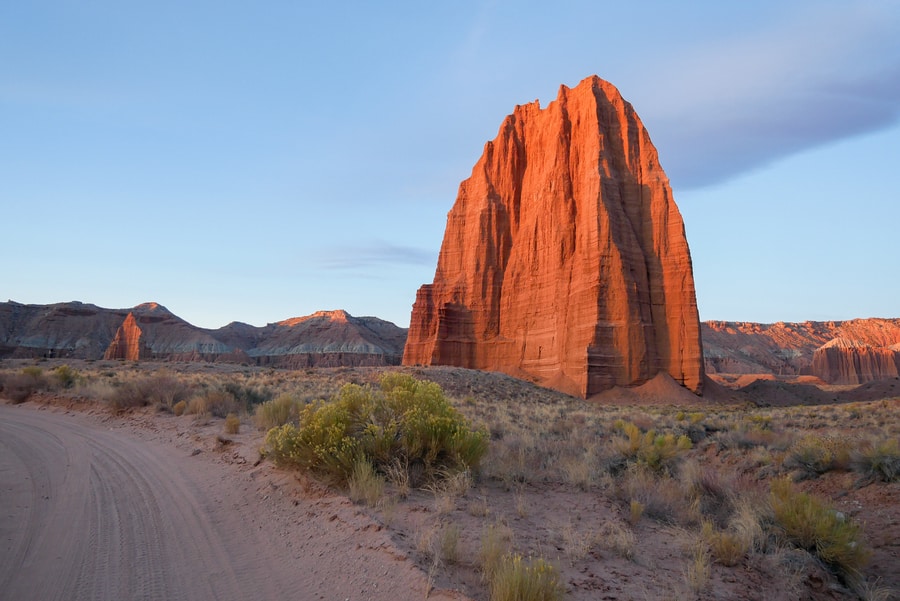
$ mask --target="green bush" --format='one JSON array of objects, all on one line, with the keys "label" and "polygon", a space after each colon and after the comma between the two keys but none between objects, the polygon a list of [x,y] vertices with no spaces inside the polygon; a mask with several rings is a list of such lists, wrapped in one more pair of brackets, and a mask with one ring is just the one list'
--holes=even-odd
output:
[{"label": "green bush", "polygon": [[42,381],[44,376],[43,369],[37,366],[27,366],[22,369],[22,374],[31,378],[38,382]]},{"label": "green bush", "polygon": [[616,424],[624,437],[613,440],[613,448],[627,460],[649,468],[657,473],[670,471],[677,459],[684,453],[692,448],[692,444],[689,438],[684,435],[677,437],[673,434],[657,434],[653,429],[644,433],[634,424],[627,421]]},{"label": "green bush", "polygon": [[353,384],[346,384],[331,401],[317,401],[306,406],[301,413],[298,426],[287,424],[269,431],[266,440],[269,455],[276,463],[316,472],[346,482],[358,460],[364,458],[378,471],[383,472],[398,461],[403,465],[422,464],[431,476],[441,470],[451,472],[476,467],[487,450],[488,438],[486,432],[473,429],[449,403],[437,383],[416,380],[404,374],[387,374],[382,377],[380,390]]},{"label": "green bush", "polygon": [[63,364],[54,369],[51,376],[56,380],[57,384],[62,388],[71,388],[79,378],[79,374],[76,370],[65,364]]},{"label": "green bush", "polygon": [[260,430],[268,430],[289,423],[296,423],[299,418],[302,403],[292,395],[286,393],[280,395],[274,399],[263,402],[257,405],[254,412],[254,419],[257,426]]},{"label": "green bush", "polygon": [[771,482],[771,502],[776,526],[787,541],[799,548],[810,552],[841,574],[849,576],[857,576],[869,559],[870,554],[860,539],[860,527],[843,514],[829,507],[821,500],[809,494],[797,491],[788,479],[781,479]]}]

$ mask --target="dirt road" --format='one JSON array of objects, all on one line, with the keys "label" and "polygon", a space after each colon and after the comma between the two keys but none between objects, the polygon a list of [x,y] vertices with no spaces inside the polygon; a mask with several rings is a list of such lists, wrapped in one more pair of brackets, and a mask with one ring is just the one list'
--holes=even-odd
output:
[{"label": "dirt road", "polygon": [[218,464],[171,445],[134,436],[119,425],[111,429],[96,418],[24,406],[0,405],[0,600],[34,600],[323,599],[422,599],[427,585],[423,574],[393,550],[385,533],[349,503],[332,500],[283,499],[267,504],[260,502],[259,474]]}]

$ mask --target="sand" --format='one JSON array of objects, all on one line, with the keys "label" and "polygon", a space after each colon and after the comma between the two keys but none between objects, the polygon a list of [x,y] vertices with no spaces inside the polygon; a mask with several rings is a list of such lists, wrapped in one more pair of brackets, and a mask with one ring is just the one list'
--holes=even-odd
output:
[{"label": "sand", "polygon": [[[386,530],[344,498],[322,490],[299,493],[297,479],[264,463],[255,466],[257,433],[238,434],[230,444],[221,444],[211,432],[187,433],[169,416],[121,419],[102,412],[74,412],[30,404],[0,406],[0,595],[3,599],[116,600],[379,599],[395,601],[424,598],[429,584],[428,577],[393,545]],[[433,590],[429,599],[465,599],[454,591]]]}]

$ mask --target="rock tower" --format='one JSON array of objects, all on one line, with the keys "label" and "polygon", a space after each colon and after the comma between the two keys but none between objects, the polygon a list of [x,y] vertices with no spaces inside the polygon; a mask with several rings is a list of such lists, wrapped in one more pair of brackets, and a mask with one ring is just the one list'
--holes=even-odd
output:
[{"label": "rock tower", "polygon": [[542,110],[538,101],[517,107],[504,121],[495,140],[488,142],[470,177],[460,185],[458,197],[449,215],[433,284],[423,285],[416,294],[403,364],[446,365],[500,371],[586,398],[615,385],[639,385],[663,371],[692,391],[700,393],[703,379],[702,350],[691,260],[683,223],[651,139],[635,112],[614,86],[594,75],[573,88],[561,87],[557,99]]}]

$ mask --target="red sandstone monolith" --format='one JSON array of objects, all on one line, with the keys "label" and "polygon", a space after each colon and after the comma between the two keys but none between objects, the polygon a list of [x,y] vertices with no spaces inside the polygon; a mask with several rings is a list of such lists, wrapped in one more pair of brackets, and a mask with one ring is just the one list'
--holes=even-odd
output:
[{"label": "red sandstone monolith", "polygon": [[129,312],[122,324],[118,329],[112,341],[104,354],[104,360],[120,360],[137,361],[145,358],[147,354],[146,350],[142,342],[142,331],[135,318],[134,313]]},{"label": "red sandstone monolith", "polygon": [[613,85],[594,76],[571,89],[561,86],[557,99],[542,110],[537,102],[517,107],[504,121],[495,140],[487,144],[469,179],[461,183],[455,205],[450,211],[433,284],[423,285],[416,294],[403,364],[448,365],[500,371],[586,398],[615,385],[638,385],[664,371],[693,392],[701,392],[703,369],[699,324],[690,254],[680,214],[650,138],[634,110]]}]

